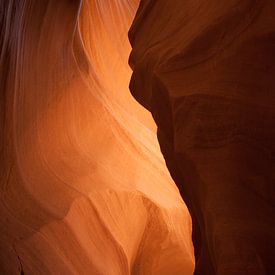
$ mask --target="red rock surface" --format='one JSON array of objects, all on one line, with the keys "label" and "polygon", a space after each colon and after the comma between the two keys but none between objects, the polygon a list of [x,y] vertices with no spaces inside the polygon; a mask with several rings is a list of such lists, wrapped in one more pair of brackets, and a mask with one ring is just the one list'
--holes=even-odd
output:
[{"label": "red rock surface", "polygon": [[0,84],[1,88],[0,115],[0,174],[0,195],[0,274],[101,274],[106,275],[145,274],[192,274],[194,264],[191,237],[191,219],[176,186],[170,177],[161,154],[156,137],[156,127],[150,114],[134,100],[128,89],[131,72],[128,63],[130,48],[127,33],[139,1],[119,0],[49,0],[45,1],[29,0],[0,0]]},{"label": "red rock surface", "polygon": [[185,1],[149,0],[142,1],[129,34],[133,50],[130,58],[133,74],[130,88],[136,99],[151,112],[158,126],[158,139],[168,167],[190,211],[193,222],[193,237],[196,259],[196,274],[208,275],[221,274],[256,274],[275,274],[275,186],[274,180],[275,172],[274,160],[275,144],[275,98],[274,94],[275,82],[275,16],[275,2],[256,0],[233,0],[225,1],[211,0]]}]

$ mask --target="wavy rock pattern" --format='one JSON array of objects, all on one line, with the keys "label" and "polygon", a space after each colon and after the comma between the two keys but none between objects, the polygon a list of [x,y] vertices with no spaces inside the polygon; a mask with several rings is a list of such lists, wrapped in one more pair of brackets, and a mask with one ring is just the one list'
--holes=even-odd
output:
[{"label": "wavy rock pattern", "polygon": [[275,1],[247,0],[211,1],[149,0],[142,1],[130,31],[129,35],[133,50],[130,58],[133,74],[130,88],[136,99],[151,112],[158,126],[158,139],[168,167],[190,211],[193,222],[193,238],[196,260],[196,274],[210,275],[217,274],[275,274],[274,248],[275,244],[275,204],[274,173],[275,133],[274,129],[275,117],[274,77],[275,71],[275,19]]},{"label": "wavy rock pattern", "polygon": [[106,275],[145,274],[192,274],[194,262],[191,238],[191,219],[174,183],[170,178],[161,155],[155,134],[156,128],[150,114],[135,102],[128,90],[130,75],[127,61],[130,50],[127,33],[138,4],[137,0],[73,0],[49,0],[45,1],[27,0],[1,0],[0,5],[0,39],[1,131],[0,135],[1,152],[0,167],[1,175],[0,224],[0,274],[102,274]]}]

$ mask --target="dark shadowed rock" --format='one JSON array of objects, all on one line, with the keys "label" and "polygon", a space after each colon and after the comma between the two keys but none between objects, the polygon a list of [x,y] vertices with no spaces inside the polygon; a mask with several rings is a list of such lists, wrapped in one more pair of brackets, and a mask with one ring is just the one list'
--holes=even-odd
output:
[{"label": "dark shadowed rock", "polygon": [[196,260],[196,274],[208,275],[219,274],[225,275],[240,274],[275,274],[275,182],[275,167],[274,163],[275,153],[275,78],[275,1],[247,0],[216,1],[149,0],[142,1],[129,33],[129,38],[133,48],[129,62],[133,70],[130,88],[135,98],[152,113],[158,127],[158,139],[168,167],[190,211],[193,222],[193,238]]}]

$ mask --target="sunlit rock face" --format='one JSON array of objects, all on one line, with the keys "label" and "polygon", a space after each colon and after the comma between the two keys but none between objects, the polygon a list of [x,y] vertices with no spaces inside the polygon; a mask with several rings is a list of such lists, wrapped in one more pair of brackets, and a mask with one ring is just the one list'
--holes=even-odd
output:
[{"label": "sunlit rock face", "polygon": [[0,42],[1,130],[0,134],[1,142],[0,168],[1,174],[0,223],[0,274],[101,274],[106,275],[145,274],[192,274],[194,263],[191,236],[191,220],[177,188],[167,170],[159,148],[155,132],[156,128],[150,113],[134,100],[128,89],[131,71],[128,67],[128,58],[130,50],[127,33],[139,1],[119,0],[50,0],[46,1],[28,0],[0,0]]},{"label": "sunlit rock face", "polygon": [[225,1],[211,0],[185,1],[149,0],[142,1],[130,31],[129,35],[133,50],[130,58],[133,74],[130,88],[136,99],[152,113],[158,127],[158,139],[168,167],[190,211],[193,222],[193,237],[196,260],[196,274],[258,274],[275,274],[275,198],[274,194],[275,110],[274,81],[275,69],[275,1],[243,1],[235,0]]}]

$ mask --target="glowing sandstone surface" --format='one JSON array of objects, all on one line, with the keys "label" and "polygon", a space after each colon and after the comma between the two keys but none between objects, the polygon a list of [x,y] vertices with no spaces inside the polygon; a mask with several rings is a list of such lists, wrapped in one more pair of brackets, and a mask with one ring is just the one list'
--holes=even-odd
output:
[{"label": "glowing sandstone surface", "polygon": [[191,237],[191,219],[174,183],[169,176],[156,139],[156,129],[150,114],[133,99],[128,89],[130,70],[127,63],[130,50],[127,33],[138,4],[136,0],[90,0],[78,1],[59,0],[39,1],[35,0],[9,1],[1,0],[0,4],[1,36],[0,76],[1,94],[1,190],[0,211],[1,231],[0,252],[0,274],[101,274],[105,275],[146,274],[192,274],[194,264]]}]

